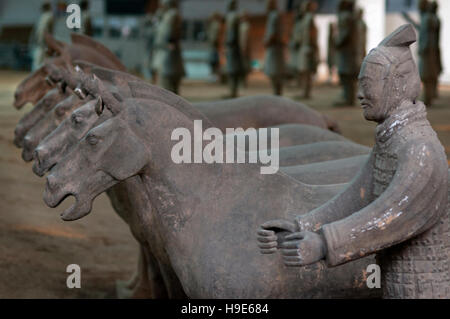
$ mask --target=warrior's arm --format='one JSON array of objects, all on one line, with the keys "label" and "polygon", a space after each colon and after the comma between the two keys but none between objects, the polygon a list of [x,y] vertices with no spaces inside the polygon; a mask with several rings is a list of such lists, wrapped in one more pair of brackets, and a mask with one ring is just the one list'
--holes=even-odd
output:
[{"label": "warrior's arm", "polygon": [[317,230],[323,225],[342,219],[361,209],[370,203],[373,183],[372,178],[372,171],[374,164],[374,156],[373,150],[366,164],[362,168],[359,173],[350,183],[345,190],[321,206],[304,215],[300,215],[295,218],[300,230]]},{"label": "warrior's arm", "polygon": [[413,25],[416,29],[417,30],[419,31],[420,27],[419,23],[418,23],[412,19],[410,15],[407,12],[403,11],[402,14],[405,20],[409,23]]},{"label": "warrior's arm", "polygon": [[447,196],[447,181],[446,168],[434,146],[426,143],[418,143],[405,148],[398,159],[399,166],[393,179],[383,194],[369,205],[346,218],[329,224],[323,225],[319,231],[323,236],[327,248],[326,261],[332,267],[365,256],[409,239],[421,233],[437,222],[446,206]]}]

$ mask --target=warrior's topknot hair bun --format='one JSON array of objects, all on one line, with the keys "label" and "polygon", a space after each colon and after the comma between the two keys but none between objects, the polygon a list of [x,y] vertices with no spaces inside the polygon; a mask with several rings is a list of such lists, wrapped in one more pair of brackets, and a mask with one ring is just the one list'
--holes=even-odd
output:
[{"label": "warrior's topknot hair bun", "polygon": [[411,24],[405,24],[397,29],[381,42],[378,46],[393,47],[408,47],[417,41],[417,37],[414,28]]}]

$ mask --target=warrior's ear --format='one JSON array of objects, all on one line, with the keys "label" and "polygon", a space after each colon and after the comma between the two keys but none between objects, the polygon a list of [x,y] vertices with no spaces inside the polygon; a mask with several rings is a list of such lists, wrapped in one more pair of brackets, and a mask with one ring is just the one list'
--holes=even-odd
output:
[{"label": "warrior's ear", "polygon": [[392,47],[408,47],[417,41],[417,37],[414,28],[411,24],[405,24],[397,29],[393,32],[380,43],[379,46]]}]

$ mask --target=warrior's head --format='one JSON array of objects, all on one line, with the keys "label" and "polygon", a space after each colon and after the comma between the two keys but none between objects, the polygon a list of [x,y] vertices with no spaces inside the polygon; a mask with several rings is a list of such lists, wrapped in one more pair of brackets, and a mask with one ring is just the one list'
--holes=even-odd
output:
[{"label": "warrior's head", "polygon": [[237,0],[228,0],[226,5],[227,11],[236,11],[238,8]]},{"label": "warrior's head", "polygon": [[277,10],[277,2],[274,0],[266,0],[266,12],[270,12],[276,10]]},{"label": "warrior's head", "polygon": [[428,11],[429,7],[429,1],[427,0],[420,0],[418,4],[419,13],[420,12],[424,12]]},{"label": "warrior's head", "polygon": [[349,11],[354,11],[355,4],[354,0],[340,0],[338,4],[338,12]]},{"label": "warrior's head", "polygon": [[304,12],[313,12],[317,11],[318,6],[316,1],[311,0],[307,0],[309,1],[304,2]]},{"label": "warrior's head", "polygon": [[416,34],[412,25],[408,24],[400,27],[380,43],[377,48],[371,50],[364,60],[361,69],[359,76],[359,89],[358,96],[363,108],[364,116],[367,120],[374,121],[381,123],[395,111],[403,102],[408,101],[414,104],[420,93],[421,83],[417,67],[413,59],[410,47],[412,43],[416,42]]},{"label": "warrior's head", "polygon": [[162,7],[166,9],[176,8],[178,3],[177,2],[176,0],[163,0],[162,3]]},{"label": "warrior's head", "polygon": [[44,1],[41,6],[41,11],[44,12],[50,12],[52,8],[51,3],[50,1]]},{"label": "warrior's head", "polygon": [[430,12],[434,14],[437,14],[438,8],[438,3],[436,1],[432,1],[434,2],[430,3],[429,8]]}]

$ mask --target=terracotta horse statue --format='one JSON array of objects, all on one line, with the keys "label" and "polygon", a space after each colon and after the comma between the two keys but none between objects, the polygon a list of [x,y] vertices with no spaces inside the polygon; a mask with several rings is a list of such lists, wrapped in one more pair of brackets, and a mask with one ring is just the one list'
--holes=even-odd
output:
[{"label": "terracotta horse statue", "polygon": [[[147,244],[155,245],[155,254],[162,264],[170,264],[171,271],[167,273],[189,297],[281,298],[353,296],[370,293],[363,282],[363,271],[370,260],[363,261],[325,270],[321,267],[286,273],[278,262],[260,263],[263,259],[255,249],[251,232],[260,222],[280,211],[287,216],[300,207],[306,212],[333,195],[329,192],[321,192],[319,186],[310,186],[303,184],[280,172],[273,175],[260,175],[260,164],[176,164],[170,160],[171,148],[170,134],[175,128],[184,127],[191,130],[198,111],[187,103],[169,105],[159,101],[119,98],[120,102],[105,91],[97,99],[100,111],[104,104],[114,116],[91,130],[66,157],[53,167],[48,177],[44,199],[49,206],[54,207],[69,194],[75,196],[77,202],[62,214],[64,220],[75,220],[89,213],[95,197],[122,181],[131,179],[142,192],[135,192],[141,197],[141,203],[152,203],[152,208],[140,217],[141,233]],[[149,233],[146,227],[151,224],[155,226]],[[125,156],[132,153],[132,158]]]}]

